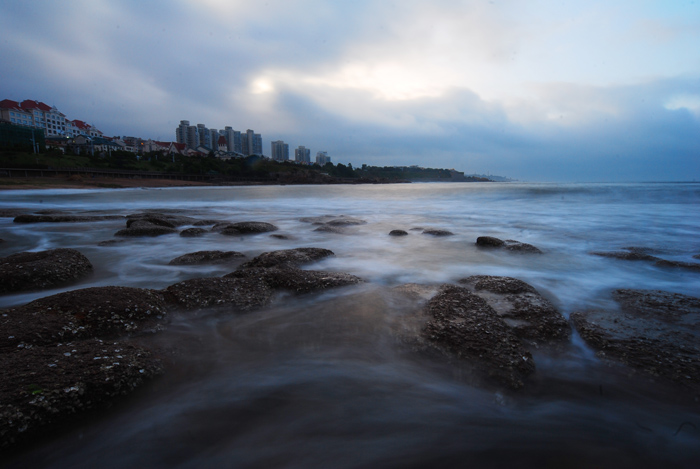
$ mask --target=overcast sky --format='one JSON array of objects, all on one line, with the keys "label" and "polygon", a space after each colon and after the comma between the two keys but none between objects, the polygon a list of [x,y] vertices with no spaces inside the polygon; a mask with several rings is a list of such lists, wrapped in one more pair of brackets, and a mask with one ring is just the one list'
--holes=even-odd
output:
[{"label": "overcast sky", "polygon": [[180,119],[216,128],[253,129],[263,135],[263,151],[269,155],[271,140],[283,139],[293,149],[303,144],[313,152],[325,149],[336,163],[445,167],[473,173],[491,173],[529,181],[627,181],[700,179],[700,0],[538,0],[394,1],[236,0],[77,0],[49,1],[3,0],[0,4],[0,99],[36,99],[58,107],[69,119],[84,119],[107,134],[173,140]]}]

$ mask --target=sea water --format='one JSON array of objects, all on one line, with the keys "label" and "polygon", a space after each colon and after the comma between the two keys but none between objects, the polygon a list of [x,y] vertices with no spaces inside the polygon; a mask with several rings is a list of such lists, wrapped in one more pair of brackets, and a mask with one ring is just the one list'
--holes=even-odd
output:
[{"label": "sea water", "polygon": [[[557,355],[533,351],[538,370],[524,390],[513,393],[465,378],[460,367],[412,351],[398,337],[404,322],[422,306],[392,293],[392,287],[407,283],[437,285],[473,275],[514,276],[534,286],[568,318],[572,312],[616,307],[609,294],[616,288],[658,289],[700,297],[700,273],[596,256],[590,253],[634,246],[652,249],[664,259],[692,262],[700,250],[700,184],[604,184],[436,183],[430,184],[222,187],[157,189],[1,191],[0,209],[122,215],[149,210],[224,221],[263,221],[275,224],[288,239],[277,239],[266,234],[230,237],[215,233],[192,239],[175,235],[133,239],[110,246],[98,246],[124,226],[124,220],[71,223],[18,224],[0,217],[0,257],[17,252],[67,247],[78,249],[90,259],[96,273],[70,288],[0,296],[0,307],[10,307],[68,289],[112,285],[160,289],[189,278],[222,276],[235,268],[227,265],[171,266],[167,262],[182,254],[203,250],[236,250],[251,258],[265,251],[303,247],[328,248],[337,255],[304,268],[352,273],[367,280],[366,284],[297,297],[282,294],[271,306],[249,314],[176,315],[168,330],[152,339],[160,347],[178,349],[174,369],[110,411],[103,413],[11,462],[15,466],[56,467],[381,467],[553,465],[557,467],[636,466],[695,467],[700,458],[700,403],[664,384],[600,361],[575,332],[569,349]],[[534,244],[544,252],[537,256],[476,248],[477,236],[492,236]],[[342,215],[364,219],[368,224],[348,227],[345,234],[319,232],[302,217]],[[455,233],[451,237],[432,237],[414,228],[440,228]],[[408,230],[408,237],[387,236],[392,229]]]}]

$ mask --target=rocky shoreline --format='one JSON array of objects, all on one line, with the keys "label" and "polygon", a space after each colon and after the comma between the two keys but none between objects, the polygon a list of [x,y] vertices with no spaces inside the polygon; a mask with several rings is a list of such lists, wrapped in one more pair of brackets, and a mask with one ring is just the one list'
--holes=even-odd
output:
[{"label": "rocky shoreline", "polygon": [[[0,311],[0,370],[0,449],[24,444],[89,410],[106,407],[168,370],[168,359],[139,339],[167,330],[172,314],[197,315],[200,310],[211,310],[230,315],[249,313],[273,304],[280,295],[307,295],[333,288],[348,288],[368,281],[349,273],[304,268],[336,255],[329,249],[306,247],[265,252],[250,259],[238,251],[196,251],[169,260],[172,266],[207,264],[230,265],[231,271],[223,276],[190,279],[157,289],[110,286],[77,289],[38,299],[24,305]],[[695,396],[700,395],[700,299],[670,292],[629,289],[614,290],[611,297],[620,307],[612,310],[574,312],[568,321],[554,305],[529,284],[512,277],[477,275],[440,285],[399,285],[393,290],[414,305],[415,314],[403,319],[416,327],[399,327],[401,339],[418,353],[440,357],[472,370],[475,384],[495,386],[511,391],[525,388],[537,371],[536,354],[557,352],[571,346],[572,334],[578,334],[601,359],[624,366]],[[0,259],[0,294],[41,290],[78,281],[92,274],[94,267],[84,255],[72,248],[28,253],[22,252]],[[226,222],[148,211],[121,217],[125,224],[104,247],[131,237],[195,236],[205,234],[220,236],[281,236],[276,225],[258,221]],[[538,256],[544,251],[527,243],[484,236],[476,238],[475,246],[506,256]],[[6,212],[17,223],[88,223],[105,219],[103,215]],[[368,223],[360,218],[329,215],[298,220],[333,234],[348,234],[353,227]],[[416,227],[387,231],[386,236],[411,236],[411,232],[439,238],[454,235],[448,231]],[[657,257],[630,248],[611,258],[659,262]]]}]

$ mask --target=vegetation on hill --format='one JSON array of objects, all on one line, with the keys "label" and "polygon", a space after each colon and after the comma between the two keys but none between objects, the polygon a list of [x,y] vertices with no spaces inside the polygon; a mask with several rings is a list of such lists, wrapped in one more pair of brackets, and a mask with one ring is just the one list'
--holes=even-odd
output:
[{"label": "vegetation on hill", "polygon": [[205,175],[215,178],[234,179],[277,180],[281,182],[315,182],[330,178],[346,180],[352,179],[361,182],[381,181],[386,182],[416,180],[439,180],[446,181],[455,180],[453,171],[445,169],[410,167],[383,167],[363,165],[359,168],[354,168],[352,164],[300,165],[290,161],[280,162],[257,156],[224,160],[211,155],[204,157],[191,157],[180,155],[165,155],[155,152],[139,156],[133,153],[124,151],[114,151],[104,156],[66,153],[53,149],[40,154],[12,151],[0,152],[0,167],[13,168],[57,169],[64,168],[92,168],[137,171],[152,171],[178,174]]}]

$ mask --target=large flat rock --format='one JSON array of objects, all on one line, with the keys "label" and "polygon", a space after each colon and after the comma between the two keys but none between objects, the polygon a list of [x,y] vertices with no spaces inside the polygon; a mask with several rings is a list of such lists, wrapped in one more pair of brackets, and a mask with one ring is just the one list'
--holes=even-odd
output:
[{"label": "large flat rock", "polygon": [[0,259],[0,294],[21,291],[45,289],[68,284],[76,281],[92,273],[93,267],[89,260],[77,250],[61,248],[46,251],[32,252],[22,252]]},{"label": "large flat rock", "polygon": [[651,290],[620,289],[613,292],[613,297],[621,307],[617,310],[576,312],[571,314],[571,320],[586,343],[596,350],[599,357],[616,361],[653,376],[676,383],[700,393],[700,299],[675,293]]}]

